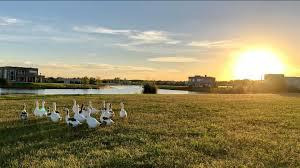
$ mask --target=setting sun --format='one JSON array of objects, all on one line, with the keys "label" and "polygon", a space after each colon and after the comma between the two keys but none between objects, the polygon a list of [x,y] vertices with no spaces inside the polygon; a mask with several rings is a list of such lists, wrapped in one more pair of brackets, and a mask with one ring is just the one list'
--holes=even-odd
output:
[{"label": "setting sun", "polygon": [[270,51],[264,50],[250,50],[245,52],[244,52],[239,55],[236,62],[234,66],[234,78],[237,79],[250,79],[257,80],[262,79],[262,78],[264,74],[273,73],[283,73],[284,69],[284,65],[276,54]]}]

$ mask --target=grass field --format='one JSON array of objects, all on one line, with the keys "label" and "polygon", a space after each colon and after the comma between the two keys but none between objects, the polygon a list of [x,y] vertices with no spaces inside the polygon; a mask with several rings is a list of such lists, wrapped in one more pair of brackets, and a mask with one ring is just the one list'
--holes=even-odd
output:
[{"label": "grass field", "polygon": [[[49,105],[53,100],[57,102],[59,110],[66,106],[71,108],[73,98],[77,99],[80,104],[91,99],[96,107],[104,99],[114,104],[115,111],[118,115],[120,101],[124,101],[129,117],[127,121],[122,121],[115,117],[115,125],[110,127],[100,127],[96,129],[88,129],[86,125],[76,129],[69,128],[62,122],[58,124],[51,123],[45,119],[35,119],[32,115],[33,104],[37,96],[0,96],[0,167],[300,167],[300,94],[273,95],[255,94],[232,95],[202,94],[198,95],[104,95],[98,96],[94,95],[80,96],[39,96],[40,99],[45,98]],[[24,102],[28,104],[31,118],[27,123],[20,122],[18,116]]]}]

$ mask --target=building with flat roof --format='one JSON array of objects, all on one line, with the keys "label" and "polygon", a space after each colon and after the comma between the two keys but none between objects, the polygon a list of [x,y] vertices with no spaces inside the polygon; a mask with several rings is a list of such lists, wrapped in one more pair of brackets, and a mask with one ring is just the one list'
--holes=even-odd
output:
[{"label": "building with flat roof", "polygon": [[300,77],[287,77],[283,74],[265,74],[264,79],[266,84],[270,86],[274,86],[280,84],[284,84],[287,88],[296,89],[300,89]]},{"label": "building with flat roof", "polygon": [[205,75],[206,76],[195,75],[197,76],[189,77],[188,80],[188,84],[189,86],[198,87],[214,87],[216,85],[216,81],[215,77],[209,77]]},{"label": "building with flat roof", "polygon": [[286,81],[287,87],[293,89],[299,89],[300,91],[300,77],[285,77]]},{"label": "building with flat roof", "polygon": [[6,67],[0,67],[0,78],[7,80],[7,82],[12,83],[24,83],[37,82],[39,81],[38,68],[17,67],[8,66],[4,66]]}]

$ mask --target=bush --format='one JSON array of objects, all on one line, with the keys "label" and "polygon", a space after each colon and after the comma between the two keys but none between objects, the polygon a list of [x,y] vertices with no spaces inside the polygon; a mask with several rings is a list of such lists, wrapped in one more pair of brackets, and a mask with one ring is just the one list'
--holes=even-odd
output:
[{"label": "bush", "polygon": [[156,94],[157,92],[157,86],[153,83],[145,83],[143,86],[143,93],[146,94]]}]

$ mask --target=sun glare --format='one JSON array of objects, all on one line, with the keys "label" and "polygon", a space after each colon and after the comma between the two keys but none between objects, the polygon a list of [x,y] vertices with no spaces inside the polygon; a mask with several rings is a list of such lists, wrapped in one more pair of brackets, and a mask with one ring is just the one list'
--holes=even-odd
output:
[{"label": "sun glare", "polygon": [[257,80],[262,79],[264,74],[273,73],[283,73],[284,69],[283,63],[280,60],[278,56],[274,53],[270,51],[262,50],[251,50],[249,51],[243,52],[243,53],[239,55],[235,64],[234,71],[234,78],[237,79],[248,79]]}]

